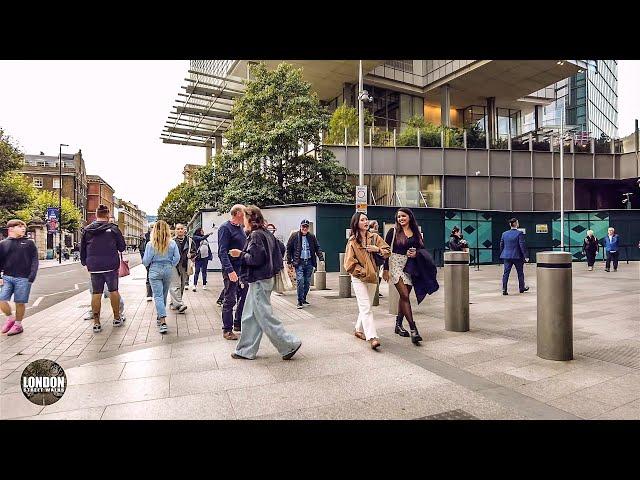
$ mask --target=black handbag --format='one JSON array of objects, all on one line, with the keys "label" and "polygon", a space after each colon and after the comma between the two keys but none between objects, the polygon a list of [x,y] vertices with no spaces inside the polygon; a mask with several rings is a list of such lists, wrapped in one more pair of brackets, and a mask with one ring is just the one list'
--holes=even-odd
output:
[{"label": "black handbag", "polygon": [[[374,253],[373,256],[374,261],[377,268],[378,268],[384,265],[385,261],[385,258],[378,253]],[[372,241],[372,245],[374,245],[376,243]],[[374,238],[372,235],[372,239]]]}]

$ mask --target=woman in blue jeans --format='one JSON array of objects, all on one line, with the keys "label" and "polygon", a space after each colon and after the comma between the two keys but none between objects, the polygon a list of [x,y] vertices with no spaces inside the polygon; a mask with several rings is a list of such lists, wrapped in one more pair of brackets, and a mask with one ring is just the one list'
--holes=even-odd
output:
[{"label": "woman in blue jeans", "polygon": [[213,258],[211,249],[207,240],[211,233],[205,235],[203,229],[199,228],[195,232],[192,237],[195,244],[196,252],[196,256],[194,260],[195,266],[193,289],[194,293],[197,288],[199,274],[201,273],[203,284],[203,290],[206,290],[207,280],[207,270],[208,262]]},{"label": "woman in blue jeans", "polygon": [[165,221],[160,220],[155,223],[152,231],[150,240],[145,247],[145,252],[143,258],[143,263],[149,270],[149,282],[150,282],[157,313],[157,324],[161,334],[167,333],[168,329],[166,322],[166,301],[175,267],[180,262],[180,253],[176,243],[171,237],[169,226]]}]

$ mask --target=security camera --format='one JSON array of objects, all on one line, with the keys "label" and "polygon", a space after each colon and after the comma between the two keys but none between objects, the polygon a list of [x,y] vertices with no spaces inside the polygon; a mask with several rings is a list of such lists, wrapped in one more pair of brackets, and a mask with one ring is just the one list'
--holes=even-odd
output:
[{"label": "security camera", "polygon": [[358,97],[358,100],[362,101],[366,101],[370,103],[373,102],[373,97],[369,96],[368,91],[364,90],[362,91],[361,91]]}]

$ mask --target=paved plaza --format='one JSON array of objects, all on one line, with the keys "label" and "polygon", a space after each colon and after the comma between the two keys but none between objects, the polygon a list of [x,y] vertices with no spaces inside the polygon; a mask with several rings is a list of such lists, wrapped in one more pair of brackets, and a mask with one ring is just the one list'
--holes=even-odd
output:
[{"label": "paved plaza", "polygon": [[[338,273],[327,274],[327,290],[309,292],[310,307],[297,311],[295,292],[271,296],[275,312],[289,330],[300,336],[303,346],[291,361],[283,361],[265,336],[257,360],[245,361],[230,358],[236,343],[222,339],[220,309],[215,302],[222,285],[220,273],[209,273],[209,291],[185,292],[186,314],[168,313],[169,332],[165,337],[156,332],[154,303],[145,301],[145,271],[141,265],[132,269],[132,275],[120,280],[128,319],[122,328],[112,328],[107,300],[103,301],[103,333],[93,335],[90,321],[81,320],[89,306],[89,294],[85,291],[24,319],[25,333],[12,337],[0,336],[0,418],[67,419],[640,419],[640,262],[621,263],[618,272],[605,273],[601,263],[590,273],[584,263],[573,265],[574,360],[560,363],[536,357],[536,288],[535,265],[524,266],[529,292],[519,295],[514,271],[511,279],[509,296],[501,296],[501,266],[482,266],[480,270],[470,269],[470,332],[460,333],[444,331],[443,272],[439,269],[440,290],[415,308],[413,313],[424,340],[419,348],[393,333],[394,316],[388,314],[388,287],[382,283],[380,304],[374,310],[382,347],[376,352],[352,334],[357,312],[356,298],[338,298]],[[26,401],[18,386],[21,372],[31,361],[41,358],[55,360],[64,367],[68,381],[67,391],[58,402],[45,408]]]}]

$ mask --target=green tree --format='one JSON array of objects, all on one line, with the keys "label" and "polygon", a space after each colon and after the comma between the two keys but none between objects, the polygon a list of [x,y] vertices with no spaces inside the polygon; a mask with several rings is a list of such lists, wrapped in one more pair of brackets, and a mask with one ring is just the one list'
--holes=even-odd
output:
[{"label": "green tree", "polygon": [[[227,211],[234,203],[255,204],[261,207],[274,204],[299,203],[324,199],[340,202],[352,202],[346,177],[348,170],[336,163],[332,154],[320,148],[320,131],[328,129],[329,115],[326,109],[320,105],[316,93],[312,92],[310,84],[303,80],[301,69],[296,69],[291,65],[282,63],[273,71],[268,71],[263,64],[253,66],[251,72],[254,80],[247,81],[245,95],[236,101],[232,111],[234,119],[232,127],[226,133],[229,149],[214,158],[212,162],[200,171],[198,177],[200,184],[195,188],[194,203],[201,205],[213,205],[219,212]],[[316,145],[316,156],[303,154],[303,146]]]},{"label": "green tree", "polygon": [[[327,137],[324,139],[325,143],[331,145],[344,144],[345,140],[345,127],[347,130],[347,144],[355,144],[358,138],[359,126],[359,116],[357,108],[351,107],[346,104],[342,104],[337,108],[333,112],[330,119]],[[368,142],[368,132],[367,128],[372,124],[373,116],[369,110],[365,110],[365,142]]]},{"label": "green tree", "polygon": [[423,147],[439,147],[441,143],[440,133],[441,131],[441,127],[425,121],[423,116],[419,115],[410,118],[407,122],[407,127],[400,135],[397,140],[397,146],[418,146],[418,129],[420,132],[420,145]]},{"label": "green tree", "polygon": [[35,190],[29,182],[26,177],[16,171],[23,165],[24,157],[17,147],[13,145],[12,140],[9,136],[5,135],[4,130],[0,128],[0,223],[4,224],[8,220],[14,217],[18,217],[28,221],[31,218],[26,218],[17,213],[21,210],[26,208],[32,200],[35,195]]},{"label": "green tree", "polygon": [[[28,219],[37,218],[44,222],[46,221],[46,210],[50,207],[58,207],[59,203],[59,198],[58,193],[46,190],[42,190],[35,195],[30,205],[25,209],[20,212],[22,219]],[[78,230],[82,225],[82,216],[81,212],[69,198],[62,197],[62,220],[61,225],[63,229],[72,232]]]},{"label": "green tree", "polygon": [[161,204],[158,210],[158,219],[166,221],[171,227],[178,223],[182,223],[186,225],[191,219],[196,211],[200,206],[195,194],[195,188],[184,182],[169,191],[166,197]]}]

